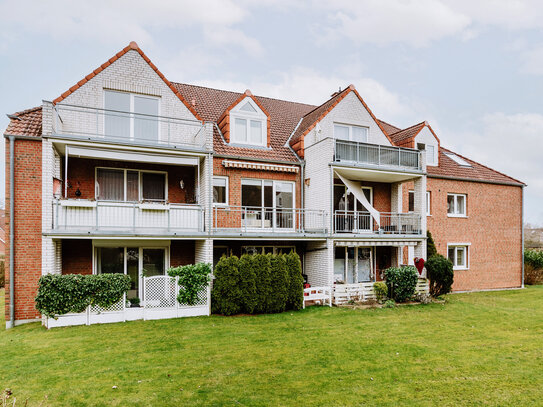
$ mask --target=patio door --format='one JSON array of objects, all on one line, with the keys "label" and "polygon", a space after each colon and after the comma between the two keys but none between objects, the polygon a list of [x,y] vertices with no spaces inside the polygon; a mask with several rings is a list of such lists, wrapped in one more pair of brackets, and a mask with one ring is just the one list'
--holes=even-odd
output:
[{"label": "patio door", "polygon": [[373,275],[372,271],[373,259],[373,255],[372,248],[366,247],[335,247],[334,274],[334,282],[339,283],[352,284],[372,281]]},{"label": "patio door", "polygon": [[128,274],[131,278],[131,286],[127,293],[127,299],[138,298],[144,302],[144,293],[142,283],[143,276],[148,277],[165,274],[167,267],[167,248],[163,247],[95,247],[95,253],[96,274],[111,273]]}]

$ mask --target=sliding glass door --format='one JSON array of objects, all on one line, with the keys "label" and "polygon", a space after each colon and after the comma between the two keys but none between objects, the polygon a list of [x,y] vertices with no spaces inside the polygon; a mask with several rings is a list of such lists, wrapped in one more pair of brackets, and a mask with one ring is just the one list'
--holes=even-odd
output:
[{"label": "sliding glass door", "polygon": [[142,306],[144,300],[143,295],[142,278],[160,275],[165,275],[168,261],[168,249],[164,247],[151,248],[145,247],[95,247],[95,274],[110,273],[128,274],[131,278],[131,286],[127,294],[127,299],[139,298],[142,302]]}]

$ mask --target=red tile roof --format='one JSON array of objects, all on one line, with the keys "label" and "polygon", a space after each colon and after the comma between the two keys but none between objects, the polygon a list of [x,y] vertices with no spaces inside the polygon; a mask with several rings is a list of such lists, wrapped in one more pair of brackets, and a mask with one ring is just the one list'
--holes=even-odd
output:
[{"label": "red tile roof", "polygon": [[198,120],[202,120],[192,106],[188,104],[186,100],[181,96],[177,90],[165,76],[164,76],[139,47],[136,42],[132,41],[129,45],[115,55],[92,72],[79,81],[60,96],[53,100],[53,104],[59,103],[72,93],[97,75],[128,52],[128,51],[133,50],[137,51],[149,65],[182,102],[195,116]]},{"label": "red tile roof", "polygon": [[[217,130],[214,134],[214,150],[216,154],[253,159],[259,159],[283,161],[298,162],[298,158],[286,144],[288,139],[301,119],[316,107],[311,105],[281,100],[258,96],[254,96],[263,110],[270,115],[271,148],[256,148],[233,146],[226,143]],[[217,122],[228,108],[246,94],[243,93],[228,91],[174,82],[173,84],[186,99],[193,103],[196,111],[207,121]]]},{"label": "red tile roof", "polygon": [[395,133],[401,130],[403,130],[402,129],[392,125],[380,119],[378,119],[378,121],[381,125],[381,127],[386,134],[389,135],[393,133]]},{"label": "red tile roof", "polygon": [[[448,149],[441,147],[439,154],[439,166],[428,166],[427,169],[428,176],[440,178],[451,178],[496,183],[516,185],[521,186],[525,184],[520,181],[481,164],[467,158]],[[445,154],[446,153],[454,154],[468,162],[472,167],[463,166],[459,164]]]},{"label": "red tile roof", "polygon": [[417,124],[402,130],[389,134],[389,138],[393,141],[394,144],[399,145],[403,144],[403,142],[407,140],[411,140],[416,137],[425,126],[426,125],[425,121]]},{"label": "red tile roof", "polygon": [[7,135],[26,136],[41,137],[42,133],[42,107],[36,107],[29,109],[9,115],[10,122],[4,133]]}]

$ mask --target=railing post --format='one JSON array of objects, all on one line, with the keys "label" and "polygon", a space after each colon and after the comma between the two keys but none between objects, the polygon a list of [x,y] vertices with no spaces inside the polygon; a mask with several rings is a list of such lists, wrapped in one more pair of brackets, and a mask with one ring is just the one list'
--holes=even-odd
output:
[{"label": "railing post", "polygon": [[95,229],[98,230],[99,226],[99,219],[98,215],[99,211],[99,203],[97,200],[96,204],[95,219]]},{"label": "railing post", "polygon": [[55,218],[56,218],[54,222],[54,229],[58,229],[59,227],[59,202],[58,198],[56,199],[55,200],[55,206],[56,204],[55,210],[55,214],[56,214]]},{"label": "railing post", "polygon": [[135,233],[136,227],[136,202],[134,202],[133,205],[133,223],[132,228]]},{"label": "railing post", "polygon": [[167,210],[167,229],[169,233],[171,229],[171,212],[172,208],[170,205]]},{"label": "railing post", "polygon": [[381,163],[381,147],[382,146],[378,145],[378,164],[380,167]]},{"label": "railing post", "polygon": [[245,232],[246,232],[247,228],[247,207],[244,207],[243,210],[242,225],[241,225]]}]

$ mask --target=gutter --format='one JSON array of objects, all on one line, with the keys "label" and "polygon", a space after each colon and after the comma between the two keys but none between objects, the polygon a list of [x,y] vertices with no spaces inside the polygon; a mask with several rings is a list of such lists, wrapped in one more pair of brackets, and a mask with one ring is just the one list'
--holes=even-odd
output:
[{"label": "gutter", "polygon": [[509,186],[520,187],[525,188],[526,184],[510,182],[491,181],[487,180],[481,180],[477,179],[449,176],[441,175],[427,174],[427,178],[443,179],[450,180],[462,181],[471,182],[476,182],[480,183],[489,184]]},{"label": "gutter", "polygon": [[10,306],[10,320],[6,328],[10,328],[14,327],[15,321],[15,298],[14,291],[15,287],[14,280],[15,276],[14,267],[15,263],[14,262],[14,209],[15,204],[14,193],[14,167],[15,163],[14,154],[14,150],[15,136],[11,135],[9,137],[10,159],[10,186],[9,190],[10,202],[10,240],[9,273]]}]

